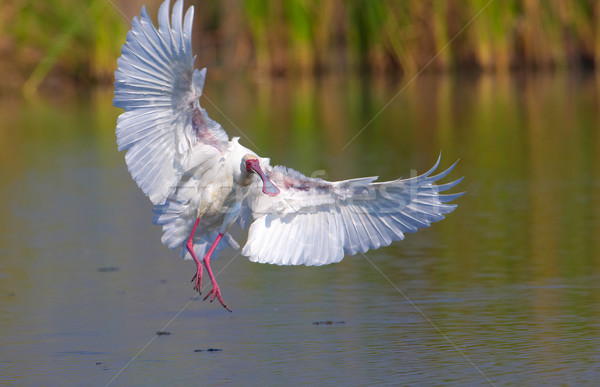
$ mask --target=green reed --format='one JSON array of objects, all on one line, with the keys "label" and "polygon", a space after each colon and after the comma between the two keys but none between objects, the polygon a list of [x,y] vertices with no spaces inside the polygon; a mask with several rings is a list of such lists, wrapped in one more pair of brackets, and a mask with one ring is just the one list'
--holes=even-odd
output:
[{"label": "green reed", "polygon": [[[600,59],[600,3],[594,0],[283,0],[239,0],[223,1],[186,1],[196,6],[194,44],[199,55],[198,66],[234,68],[245,67],[266,75],[299,74],[315,74],[344,71],[415,74],[425,68],[435,71],[449,71],[459,69],[505,72],[516,69],[594,68]],[[49,75],[66,77],[82,83],[110,81],[131,19],[137,13],[143,1],[131,2],[124,0],[51,0],[40,2],[29,0],[8,0],[0,3],[0,69],[11,68],[28,90],[35,90]],[[147,5],[154,18],[161,0],[147,0]]]},{"label": "green reed", "polygon": [[112,73],[116,66],[116,61],[127,30],[127,24],[122,15],[106,0],[48,0],[44,2],[9,0],[0,4],[0,33],[6,51],[0,60],[0,67],[6,67],[16,73],[25,92],[34,92],[49,75],[63,79],[68,79],[86,84],[93,81],[112,80]]}]

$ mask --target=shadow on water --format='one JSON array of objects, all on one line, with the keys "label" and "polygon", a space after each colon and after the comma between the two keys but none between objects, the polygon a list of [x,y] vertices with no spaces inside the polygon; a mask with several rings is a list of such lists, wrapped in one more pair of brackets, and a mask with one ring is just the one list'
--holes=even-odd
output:
[{"label": "shadow on water", "polygon": [[160,244],[160,229],[152,224],[151,205],[131,180],[115,142],[114,127],[119,110],[111,107],[112,90],[99,90],[79,98],[36,102],[1,100],[0,159],[2,216],[0,220],[0,332],[2,381],[19,384],[104,385],[119,373],[113,385],[182,384],[395,384],[498,383],[591,383],[600,377],[600,238],[600,148],[598,80],[590,76],[424,77],[408,85],[389,79],[331,79],[257,82],[211,80],[209,73],[204,103],[210,115],[247,146],[278,163],[331,180],[372,175],[390,179],[428,170],[442,150],[442,167],[461,159],[452,176],[467,176],[460,188],[468,192],[448,218],[393,245],[325,267],[282,267],[253,264],[230,250],[214,263],[224,297],[234,314],[195,298],[190,281],[194,267]]}]

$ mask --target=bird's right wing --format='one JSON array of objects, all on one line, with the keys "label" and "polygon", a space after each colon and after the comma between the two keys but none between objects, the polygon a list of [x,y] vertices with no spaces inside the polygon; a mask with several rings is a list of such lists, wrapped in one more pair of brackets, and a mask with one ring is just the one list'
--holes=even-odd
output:
[{"label": "bird's right wing", "polygon": [[159,29],[155,28],[145,7],[142,8],[140,19],[135,16],[115,72],[115,88],[114,105],[126,111],[118,117],[116,134],[119,150],[127,150],[126,162],[134,180],[154,204],[162,204],[174,191],[183,174],[203,164],[208,170],[220,156],[229,143],[229,137],[218,123],[211,120],[199,103],[207,70],[194,70],[191,42],[193,17],[193,7],[189,7],[182,24],[183,12],[183,0],[179,0],[174,4],[171,23],[169,19],[169,0],[160,5],[158,19]]},{"label": "bird's right wing", "polygon": [[376,177],[362,178],[336,182],[306,177],[298,172],[277,166],[267,175],[280,190],[280,194],[274,197],[262,194],[258,185],[255,189],[256,193],[248,197],[247,210],[242,216],[241,222],[247,221],[248,212],[252,212],[254,220],[250,227],[248,240],[242,251],[251,261],[284,265],[321,265],[340,261],[346,254],[353,255],[371,249],[389,245],[392,241],[404,239],[404,233],[416,231],[444,218],[444,214],[451,212],[457,206],[448,203],[463,194],[440,194],[459,183],[463,178],[441,185],[434,184],[452,170],[453,166],[436,175],[432,174],[439,164],[439,158],[434,167],[423,175],[387,182],[375,183]]}]

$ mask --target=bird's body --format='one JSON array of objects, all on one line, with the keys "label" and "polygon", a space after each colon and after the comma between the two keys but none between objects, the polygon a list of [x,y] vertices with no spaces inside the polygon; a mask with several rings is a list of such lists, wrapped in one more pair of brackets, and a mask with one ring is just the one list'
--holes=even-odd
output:
[{"label": "bird's body", "polygon": [[181,257],[193,259],[196,263],[195,288],[200,292],[203,272],[200,256],[213,284],[211,302],[215,297],[226,307],[209,264],[226,245],[236,249],[240,247],[227,231],[236,221],[243,227],[250,225],[248,240],[242,251],[251,261],[284,265],[320,265],[340,261],[346,254],[353,255],[403,239],[406,232],[413,232],[441,219],[457,206],[445,204],[462,194],[439,194],[459,183],[461,179],[442,185],[433,184],[449,173],[453,166],[438,175],[432,175],[440,161],[428,172],[420,176],[386,182],[375,182],[376,176],[335,182],[308,177],[294,170],[279,166],[271,167],[268,159],[260,157],[239,143],[239,138],[230,139],[219,123],[210,119],[199,103],[207,70],[194,70],[191,50],[192,6],[183,17],[183,0],[176,2],[169,22],[169,0],[161,5],[159,12],[159,29],[155,28],[144,7],[140,18],[134,18],[115,73],[115,105],[126,110],[118,119],[116,134],[119,150],[127,150],[126,161],[133,178],[154,205],[155,223],[163,227],[162,241],[168,248],[181,248]]}]

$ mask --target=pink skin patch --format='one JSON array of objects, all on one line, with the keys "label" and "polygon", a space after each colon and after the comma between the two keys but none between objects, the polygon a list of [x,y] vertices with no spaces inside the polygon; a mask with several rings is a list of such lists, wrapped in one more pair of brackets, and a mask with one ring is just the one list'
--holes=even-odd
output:
[{"label": "pink skin patch", "polygon": [[262,190],[264,194],[271,196],[277,196],[280,192],[279,188],[275,186],[269,178],[265,175],[260,166],[258,159],[251,159],[246,161],[246,168],[248,173],[253,172],[258,174],[263,182],[263,186]]}]

